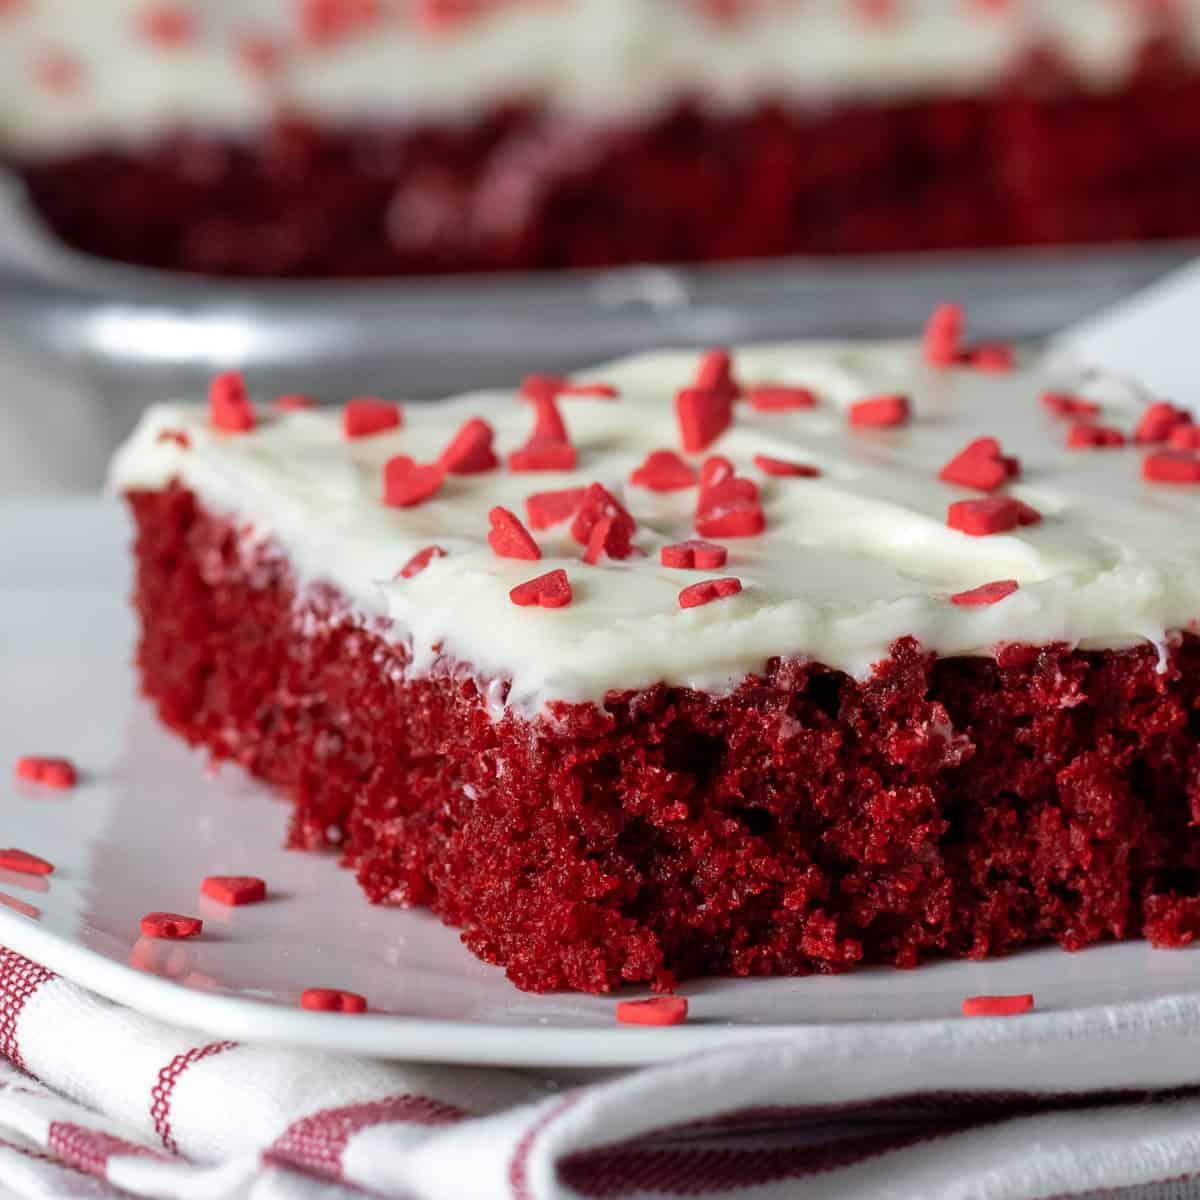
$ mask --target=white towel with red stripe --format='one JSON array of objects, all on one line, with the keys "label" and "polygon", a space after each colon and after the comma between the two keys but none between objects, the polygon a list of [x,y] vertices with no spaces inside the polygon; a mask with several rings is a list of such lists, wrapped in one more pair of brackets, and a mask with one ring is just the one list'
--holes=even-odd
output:
[{"label": "white towel with red stripe", "polygon": [[1104,1195],[1157,1200],[1200,1194],[1200,1058],[1200,997],[1188,996],[1124,1006],[996,1019],[800,1028],[792,1035],[569,1087],[514,1070],[374,1063],[304,1050],[218,1041],[120,1008],[0,948],[0,1187],[19,1197],[177,1197],[192,1200],[327,1200],[364,1193],[403,1200],[700,1200],[861,1197],[978,1197],[996,1200]]}]

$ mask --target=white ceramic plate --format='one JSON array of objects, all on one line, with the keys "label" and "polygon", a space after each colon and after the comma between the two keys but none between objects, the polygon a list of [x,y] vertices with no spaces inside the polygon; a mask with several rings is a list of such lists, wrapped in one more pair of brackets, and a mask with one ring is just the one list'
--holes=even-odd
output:
[{"label": "white ceramic plate", "polygon": [[[1156,952],[1139,943],[1098,948],[1074,956],[1049,948],[990,963],[938,963],[909,973],[877,968],[835,978],[696,981],[685,986],[693,1016],[685,1026],[655,1030],[619,1026],[611,997],[523,994],[461,947],[456,934],[423,912],[370,907],[332,857],[283,851],[286,805],[233,769],[210,775],[202,758],[162,731],[137,693],[129,661],[134,627],[126,606],[128,527],[116,503],[80,500],[52,504],[0,505],[0,840],[51,859],[55,874],[41,880],[0,870],[0,942],[123,1004],[222,1037],[279,1040],[382,1057],[549,1066],[618,1066],[653,1061],[761,1035],[784,1025],[953,1018],[964,995],[1033,991],[1040,1010],[1133,1000],[1200,989],[1200,959],[1195,952]],[[11,762],[20,753],[69,754],[84,770],[82,786],[70,793],[47,792],[13,782]],[[273,896],[263,905],[228,910],[198,897],[199,881],[211,873],[263,875]],[[186,943],[139,942],[138,918],[152,909],[195,913],[206,920],[203,937]],[[336,986],[366,994],[374,1011],[363,1017],[300,1011],[296,997],[307,986]]]}]

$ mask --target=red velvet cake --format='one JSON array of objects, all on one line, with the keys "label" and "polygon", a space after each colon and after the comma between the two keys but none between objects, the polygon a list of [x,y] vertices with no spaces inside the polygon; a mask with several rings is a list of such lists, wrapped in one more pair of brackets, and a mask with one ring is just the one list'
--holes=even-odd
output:
[{"label": "red velvet cake", "polygon": [[236,374],[215,380],[208,404],[152,408],[113,465],[135,518],[142,685],[169,728],[274,785],[294,802],[293,845],[338,848],[373,902],[428,906],[522,988],[595,990],[712,972],[747,975],[839,971],[862,961],[909,967],[930,956],[983,957],[1051,939],[1070,949],[1125,936],[1178,946],[1200,929],[1200,640],[1190,631],[1200,610],[1200,440],[1187,414],[1125,382],[998,346],[961,346],[957,311],[940,309],[921,343],[803,345],[641,356],[568,380],[534,375],[516,393],[480,393],[429,406],[355,398],[338,411],[252,403]]},{"label": "red velvet cake", "polygon": [[85,0],[0,0],[0,157],[20,172],[45,220],[68,242],[104,256],[163,267],[242,276],[339,276],[595,266],[643,261],[705,261],[761,256],[1153,239],[1200,235],[1200,0]]}]

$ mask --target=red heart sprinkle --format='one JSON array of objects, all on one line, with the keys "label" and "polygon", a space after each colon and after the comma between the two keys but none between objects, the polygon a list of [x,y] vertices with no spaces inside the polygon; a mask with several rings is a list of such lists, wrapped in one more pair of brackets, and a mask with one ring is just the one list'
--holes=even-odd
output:
[{"label": "red heart sprinkle", "polygon": [[495,554],[500,557],[534,561],[541,559],[541,552],[536,542],[514,514],[505,508],[496,506],[489,513],[491,529],[488,535],[488,542]]},{"label": "red heart sprinkle", "polygon": [[960,501],[950,504],[947,513],[947,526],[972,536],[985,536],[1009,531],[1020,525],[1035,524],[1041,520],[1041,515],[1029,506],[1011,497],[990,497],[986,499]]},{"label": "red heart sprinkle", "polygon": [[936,306],[926,322],[922,343],[923,356],[926,363],[936,367],[946,367],[954,365],[958,361],[964,322],[964,311],[959,304],[943,303]]},{"label": "red heart sprinkle", "polygon": [[165,429],[158,434],[155,440],[157,444],[172,443],[183,449],[189,449],[191,446],[191,440],[189,436],[186,432],[174,429]]},{"label": "red heart sprinkle", "polygon": [[728,350],[721,348],[707,350],[702,356],[698,364],[693,388],[714,392],[731,403],[741,395],[741,389],[734,377],[732,367],[732,359]]},{"label": "red heart sprinkle", "polygon": [[710,570],[722,568],[727,562],[728,553],[725,547],[712,543],[699,540],[691,540],[662,547],[660,552],[661,564],[669,568]]},{"label": "red heart sprinkle", "polygon": [[517,606],[538,606],[546,608],[559,608],[568,605],[572,598],[572,592],[566,571],[560,568],[514,587],[510,592],[510,600]]},{"label": "red heart sprinkle", "polygon": [[680,607],[686,609],[705,605],[717,599],[736,595],[742,591],[742,583],[736,578],[729,577],[715,580],[702,581],[684,588],[679,594],[678,601]]},{"label": "red heart sprinkle", "polygon": [[581,545],[588,546],[594,526],[602,520],[610,518],[616,519],[625,527],[630,538],[636,530],[636,522],[623,506],[599,483],[593,483],[587,488],[571,526],[571,536]]},{"label": "red heart sprinkle", "polygon": [[365,1013],[368,1007],[366,999],[360,994],[342,990],[322,988],[310,988],[303,991],[300,998],[300,1007],[305,1010],[357,1014]]},{"label": "red heart sprinkle", "polygon": [[577,455],[574,447],[568,444],[550,444],[540,445],[530,442],[523,447],[510,453],[507,464],[512,472],[559,471],[567,471],[574,470],[577,464]]},{"label": "red heart sprinkle", "polygon": [[349,400],[343,408],[343,431],[346,438],[351,439],[369,436],[400,427],[403,419],[401,406],[393,402],[371,397],[360,397]]},{"label": "red heart sprinkle", "polygon": [[383,470],[383,503],[388,506],[405,508],[419,505],[437,493],[444,482],[446,471],[440,463],[418,464],[409,456],[398,455],[386,461]]},{"label": "red heart sprinkle", "polygon": [[675,452],[668,450],[658,450],[650,453],[642,465],[636,468],[630,475],[630,483],[657,492],[668,492],[687,489],[697,485],[697,472]]},{"label": "red heart sprinkle", "polygon": [[530,494],[525,501],[528,523],[533,529],[544,530],[571,518],[579,508],[587,491],[586,487],[578,487]]},{"label": "red heart sprinkle", "polygon": [[266,899],[266,885],[264,879],[248,876],[210,876],[202,880],[201,893],[213,901],[229,906],[237,906],[261,902]]},{"label": "red heart sprinkle", "polygon": [[193,937],[202,933],[203,923],[199,918],[164,912],[152,912],[142,917],[140,923],[141,933],[147,937],[166,939],[180,939]]},{"label": "red heart sprinkle", "polygon": [[909,399],[902,395],[882,395],[865,399],[852,404],[849,409],[849,420],[852,427],[891,427],[905,424],[910,420],[911,410]]},{"label": "red heart sprinkle", "polygon": [[535,374],[524,377],[519,388],[519,395],[524,399],[536,402],[540,400],[552,399],[559,395],[567,385],[567,381],[562,376],[550,374]]},{"label": "red heart sprinkle", "polygon": [[940,470],[939,477],[944,482],[991,492],[1009,479],[1019,476],[1019,464],[1016,459],[1004,457],[998,440],[990,437],[982,437],[972,441]]},{"label": "red heart sprinkle", "polygon": [[433,558],[447,557],[447,552],[441,547],[437,545],[432,545],[419,550],[398,572],[398,578],[410,579],[418,575],[426,569]]},{"label": "red heart sprinkle", "polygon": [[1156,402],[1148,406],[1136,426],[1133,439],[1136,444],[1142,445],[1166,442],[1173,431],[1178,427],[1190,427],[1192,423],[1190,415],[1166,402]]},{"label": "red heart sprinkle", "polygon": [[312,409],[316,407],[316,401],[311,397],[304,394],[287,394],[277,397],[272,403],[271,408],[281,411],[299,411]]},{"label": "red heart sprinkle", "polygon": [[1015,362],[1015,353],[1012,347],[1005,343],[984,343],[966,352],[964,357],[967,364],[979,371],[1001,373],[1011,371]]},{"label": "red heart sprinkle", "polygon": [[970,590],[951,595],[951,602],[956,605],[966,607],[974,607],[991,605],[1009,596],[1020,587],[1016,580],[1003,580],[985,584]]},{"label": "red heart sprinkle", "polygon": [[1200,460],[1188,452],[1168,451],[1148,454],[1142,462],[1142,478],[1148,481],[1181,484],[1190,484],[1200,482]]},{"label": "red heart sprinkle", "polygon": [[165,48],[174,48],[188,44],[195,36],[195,21],[191,13],[167,3],[156,3],[142,11],[140,22],[141,32],[148,41]]},{"label": "red heart sprinkle", "polygon": [[601,382],[574,382],[566,381],[560,392],[561,395],[578,398],[615,399],[619,397],[619,391],[615,386]]},{"label": "red heart sprinkle", "polygon": [[69,789],[77,784],[77,771],[73,763],[67,758],[39,756],[21,756],[16,760],[15,771],[17,778],[55,789]]},{"label": "red heart sprinkle", "polygon": [[767,475],[779,477],[817,477],[821,475],[821,471],[813,466],[791,462],[759,454],[754,456],[754,464]]},{"label": "red heart sprinkle", "polygon": [[1072,425],[1068,432],[1066,443],[1067,448],[1114,448],[1124,446],[1126,442],[1125,434],[1114,428],[1080,422]]},{"label": "red heart sprinkle", "polygon": [[5,869],[19,874],[32,875],[48,875],[54,871],[53,865],[44,859],[22,850],[14,848],[0,849],[0,869]]},{"label": "red heart sprinkle", "polygon": [[632,553],[631,530],[626,523],[615,517],[607,517],[594,524],[583,558],[585,562],[595,565],[603,555],[613,560],[623,560]]},{"label": "red heart sprinkle", "polygon": [[616,1012],[617,1020],[622,1023],[649,1026],[669,1026],[684,1023],[688,1014],[688,1002],[686,998],[674,996],[662,996],[633,1001],[622,1001],[617,1003]]},{"label": "red heart sprinkle", "polygon": [[676,393],[675,408],[683,449],[689,453],[698,453],[713,443],[732,424],[732,396],[710,389],[686,388]]},{"label": "red heart sprinkle", "polygon": [[753,481],[739,478],[735,475],[732,463],[727,459],[718,456],[710,458],[701,466],[700,487],[695,524],[696,531],[703,537],[748,537],[757,535],[765,529],[765,517],[760,506],[758,487]]},{"label": "red heart sprinkle", "polygon": [[747,398],[752,408],[762,412],[776,412],[814,408],[817,404],[817,396],[810,388],[773,384],[763,384],[748,389]]},{"label": "red heart sprinkle", "polygon": [[450,474],[469,475],[487,472],[497,467],[499,461],[493,450],[494,431],[490,425],[482,419],[475,417],[466,421],[438,458]]},{"label": "red heart sprinkle", "polygon": [[212,427],[223,432],[240,433],[252,431],[255,426],[255,416],[242,375],[234,371],[219,374],[212,379],[209,389],[209,416]]},{"label": "red heart sprinkle", "polygon": [[1063,417],[1072,416],[1088,417],[1098,415],[1100,411],[1100,404],[1068,393],[1047,390],[1041,397],[1041,404],[1054,415]]},{"label": "red heart sprinkle", "polygon": [[1200,426],[1179,424],[1168,435],[1167,444],[1170,449],[1181,450],[1200,449]]},{"label": "red heart sprinkle", "polygon": [[979,996],[966,998],[962,1002],[962,1014],[968,1017],[993,1017],[1018,1015],[1032,1010],[1034,1006],[1034,998],[1032,994],[1001,996]]}]

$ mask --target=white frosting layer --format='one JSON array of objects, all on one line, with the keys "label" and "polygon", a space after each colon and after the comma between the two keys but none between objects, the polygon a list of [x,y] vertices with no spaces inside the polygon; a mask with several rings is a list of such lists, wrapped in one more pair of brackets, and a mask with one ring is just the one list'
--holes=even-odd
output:
[{"label": "white frosting layer", "polygon": [[[759,0],[742,19],[721,22],[703,14],[701,0],[538,0],[507,4],[439,35],[420,28],[397,0],[382,7],[388,18],[368,29],[313,46],[298,36],[298,0],[170,0],[173,7],[194,15],[195,35],[183,44],[164,46],[148,41],[141,23],[153,0],[0,0],[0,146],[48,153],[97,139],[137,143],[181,126],[239,135],[252,133],[279,111],[302,110],[331,122],[462,120],[511,97],[529,98],[565,112],[608,121],[643,116],[685,93],[735,111],[770,96],[807,104],[930,93],[971,93],[993,87],[1033,45],[1050,45],[1094,88],[1111,88],[1126,78],[1151,25],[1153,5],[1130,0],[1018,0],[1003,6],[971,0],[899,0],[892,18],[869,20],[857,0]],[[280,48],[279,69],[268,73],[247,69],[241,52],[248,38],[267,39]],[[1200,0],[1176,0],[1182,46],[1200,57]],[[69,86],[47,86],[46,62],[55,60],[76,65],[79,78]]]},{"label": "white frosting layer", "polygon": [[[943,655],[990,654],[999,643],[1159,644],[1200,615],[1200,489],[1140,482],[1141,449],[1066,450],[1066,424],[1042,411],[1042,389],[1070,385],[1104,402],[1103,422],[1131,431],[1145,400],[1137,389],[1108,379],[1083,382],[1038,359],[1009,374],[930,370],[910,343],[760,347],[737,354],[741,381],[799,383],[816,389],[822,401],[815,409],[765,414],[739,403],[734,424],[712,448],[761,485],[768,530],[760,537],[726,540],[730,562],[719,572],[671,570],[659,565],[659,547],[691,537],[697,491],[658,494],[628,484],[629,474],[651,450],[680,445],[671,398],[692,376],[697,356],[683,352],[636,357],[586,374],[621,388],[620,400],[566,399],[560,403],[580,458],[578,472],[452,476],[435,499],[407,511],[381,505],[381,464],[395,453],[433,460],[464,420],[478,414],[494,424],[502,453],[519,446],[530,433],[531,409],[508,392],[480,392],[436,405],[410,405],[402,430],[344,441],[337,412],[267,413],[249,436],[215,434],[199,405],[162,405],[149,410],[112,467],[114,487],[158,489],[179,478],[211,509],[252,524],[253,537],[278,541],[303,581],[330,580],[366,612],[393,617],[400,636],[411,637],[417,670],[431,662],[435,644],[490,675],[512,678],[511,703],[536,709],[549,699],[598,700],[609,690],[670,683],[721,691],[779,655],[802,655],[862,677],[906,634]],[[497,558],[486,544],[489,508],[504,504],[523,518],[528,493],[602,481],[636,516],[641,557],[589,567],[563,525],[537,537],[545,557],[540,563]],[[967,441],[989,434],[1022,460],[1022,477],[1004,490],[1039,509],[1045,521],[1009,534],[972,537],[946,526],[947,504],[983,494],[939,482],[937,472]],[[844,410],[857,399],[894,390],[911,395],[916,419],[904,429],[851,429]],[[512,586],[560,566],[568,571],[575,599],[562,610],[518,608],[507,597]],[[684,611],[676,598],[685,585],[723,575],[741,579],[742,594]],[[1001,578],[1019,580],[1020,590],[989,608],[951,605],[949,595]],[[756,453],[819,466],[820,478],[765,477],[751,465]],[[432,542],[450,552],[412,580],[393,581],[399,566]],[[186,430],[192,449],[157,440],[164,428]]]}]

